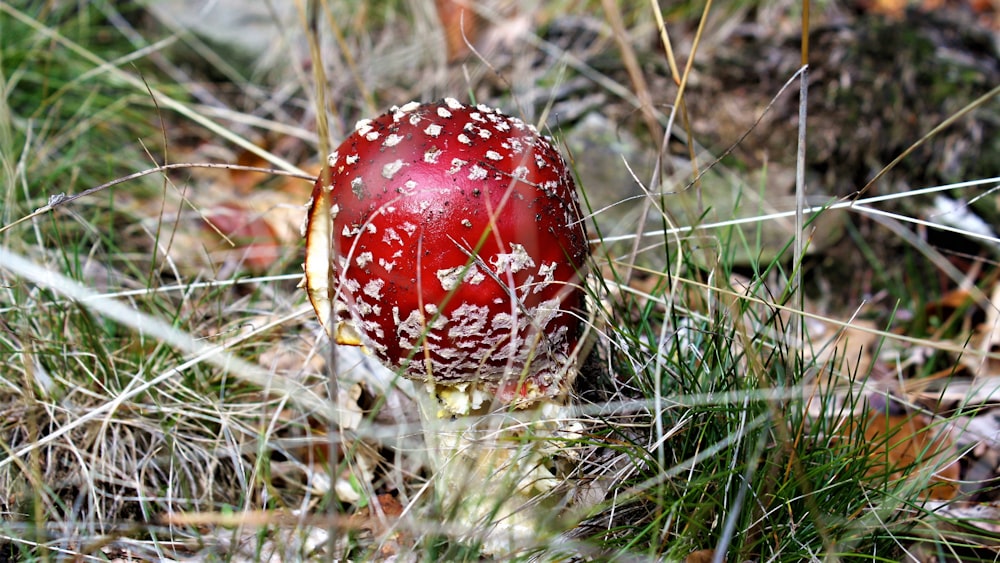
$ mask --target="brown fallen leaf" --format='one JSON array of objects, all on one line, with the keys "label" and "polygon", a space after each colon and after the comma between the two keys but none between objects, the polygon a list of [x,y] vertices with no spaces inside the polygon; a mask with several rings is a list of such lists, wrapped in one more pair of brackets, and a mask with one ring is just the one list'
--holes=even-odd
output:
[{"label": "brown fallen leaf", "polygon": [[867,473],[870,478],[885,479],[891,482],[903,479],[910,481],[921,478],[928,471],[934,472],[920,496],[936,500],[949,500],[955,498],[959,491],[959,465],[954,445],[949,437],[936,426],[929,425],[927,418],[921,414],[909,414],[897,415],[874,411],[862,420],[850,420],[840,434],[850,440],[858,435],[857,424],[863,424],[862,432],[865,442],[870,445],[869,458],[873,462]]},{"label": "brown fallen leaf", "polygon": [[396,556],[405,548],[411,547],[413,542],[410,534],[405,529],[392,529],[396,522],[403,513],[404,507],[396,497],[390,494],[379,494],[370,505],[360,509],[350,517],[351,524],[361,530],[367,531],[380,540],[378,551],[380,560]]},{"label": "brown fallen leaf", "polygon": [[249,209],[236,202],[227,202],[219,205],[205,213],[205,228],[219,236],[216,244],[208,246],[210,253],[221,252],[226,255],[225,261],[234,260],[253,273],[264,273],[280,258],[283,251],[282,245],[275,231],[267,221]]},{"label": "brown fallen leaf", "polygon": [[[234,195],[243,195],[248,194],[260,184],[271,178],[269,174],[236,169],[228,169],[229,182],[234,191]],[[268,168],[272,165],[259,155],[244,149],[238,154],[236,163],[242,166],[248,166],[264,168]],[[261,142],[256,144],[260,146]],[[270,147],[262,147],[267,149]]]},{"label": "brown fallen leaf", "polygon": [[908,3],[907,0],[862,0],[859,4],[863,11],[869,12],[886,16],[897,20],[902,19],[903,15]]},{"label": "brown fallen leaf", "polygon": [[962,359],[974,374],[977,380],[981,380],[1000,375],[1000,360],[988,355],[996,356],[1000,351],[1000,282],[994,286],[990,299],[990,305],[987,309],[984,322],[977,326],[972,338],[972,344],[982,352],[982,356],[963,356]]},{"label": "brown fallen leaf", "polygon": [[438,16],[444,32],[447,52],[447,61],[452,62],[460,60],[470,53],[469,44],[475,44],[481,23],[476,13],[473,9],[474,0],[436,0],[435,4]]},{"label": "brown fallen leaf", "polygon": [[712,563],[714,556],[714,550],[710,549],[705,549],[692,552],[685,557],[684,563]]}]

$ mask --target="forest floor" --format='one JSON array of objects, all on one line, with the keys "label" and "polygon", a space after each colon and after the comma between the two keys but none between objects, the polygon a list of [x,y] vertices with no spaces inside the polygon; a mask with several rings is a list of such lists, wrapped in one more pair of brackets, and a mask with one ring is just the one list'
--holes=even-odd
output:
[{"label": "forest floor", "polygon": [[[805,30],[800,3],[659,6],[611,1],[317,2],[314,21],[292,4],[169,0],[144,6],[110,2],[0,4],[0,447],[0,560],[456,560],[795,561],[820,560],[993,561],[1000,554],[1000,197],[1000,16],[990,3],[832,3],[814,8]],[[437,491],[416,405],[421,386],[400,380],[355,348],[331,348],[300,288],[305,207],[324,158],[362,120],[412,100],[430,101],[447,96],[498,107],[552,135],[575,170],[594,253],[588,288],[592,347],[568,404],[554,411],[506,413],[521,430],[504,436],[558,483],[544,490],[499,492],[524,503],[477,512],[459,501],[479,484],[457,483],[459,503]],[[513,462],[492,478],[521,485],[526,469]]]}]

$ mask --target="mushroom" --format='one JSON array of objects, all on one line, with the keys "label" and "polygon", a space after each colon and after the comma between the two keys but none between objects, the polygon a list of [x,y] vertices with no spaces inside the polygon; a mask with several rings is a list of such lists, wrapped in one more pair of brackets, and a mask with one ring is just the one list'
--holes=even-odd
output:
[{"label": "mushroom", "polygon": [[409,379],[425,383],[429,393],[415,391],[437,495],[446,512],[481,530],[485,553],[501,554],[534,539],[553,515],[536,499],[557,481],[549,469],[554,450],[565,454],[565,448],[531,437],[567,436],[565,425],[552,421],[573,379],[583,325],[584,291],[581,283],[589,250],[573,179],[554,145],[527,123],[483,105],[469,106],[449,98],[433,103],[407,103],[358,126],[329,157],[329,165],[314,186],[306,227],[305,287],[324,329],[339,343],[363,345],[389,369]]},{"label": "mushroom", "polygon": [[329,168],[315,184],[306,227],[305,283],[310,300],[326,330],[340,343],[362,344],[386,366],[408,378],[426,382],[448,411],[464,415],[494,396],[501,405],[525,407],[563,394],[573,379],[575,351],[580,338],[584,292],[580,284],[588,249],[574,183],[563,159],[551,143],[529,124],[484,105],[469,106],[447,97],[435,103],[407,103],[371,120],[359,120],[353,133],[329,156]]}]

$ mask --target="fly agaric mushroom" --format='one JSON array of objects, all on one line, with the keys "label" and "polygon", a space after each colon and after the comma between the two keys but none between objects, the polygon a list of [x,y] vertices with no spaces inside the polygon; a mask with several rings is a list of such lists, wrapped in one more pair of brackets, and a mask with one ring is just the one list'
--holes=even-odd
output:
[{"label": "fly agaric mushroom", "polygon": [[411,379],[427,382],[452,412],[464,414],[492,395],[504,404],[521,407],[560,395],[569,386],[580,332],[584,293],[580,284],[588,248],[573,180],[557,149],[531,125],[483,105],[469,106],[448,98],[435,103],[407,103],[371,120],[359,121],[354,132],[329,156],[329,169],[315,183],[306,226],[305,284],[311,302],[326,330],[341,343],[363,344],[388,367]]}]

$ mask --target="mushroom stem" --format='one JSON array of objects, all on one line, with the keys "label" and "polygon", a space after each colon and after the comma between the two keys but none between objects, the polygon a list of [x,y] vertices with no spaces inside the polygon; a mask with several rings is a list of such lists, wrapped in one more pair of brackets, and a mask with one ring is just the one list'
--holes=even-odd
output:
[{"label": "mushroom stem", "polygon": [[418,393],[429,467],[432,472],[436,508],[449,523],[465,527],[462,539],[480,543],[485,554],[504,558],[544,540],[558,510],[555,497],[548,494],[557,486],[558,480],[549,467],[558,448],[550,439],[561,432],[563,408],[550,401],[529,410],[505,410],[493,413],[444,418],[440,416],[441,409],[434,395]]}]

